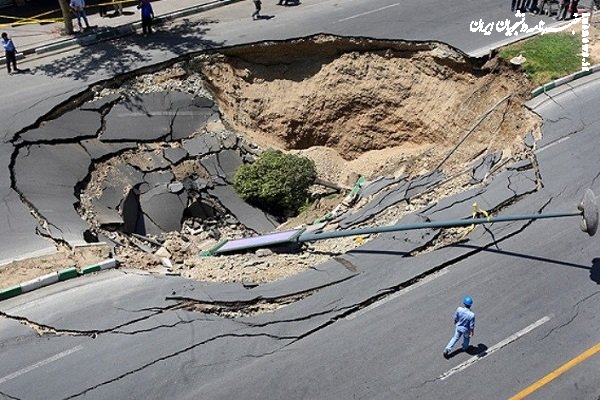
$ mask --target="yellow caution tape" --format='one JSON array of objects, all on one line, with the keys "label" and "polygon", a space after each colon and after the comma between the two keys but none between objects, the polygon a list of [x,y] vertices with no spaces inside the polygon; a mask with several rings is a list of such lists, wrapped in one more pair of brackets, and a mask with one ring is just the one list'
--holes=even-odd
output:
[{"label": "yellow caution tape", "polygon": [[[479,207],[479,205],[475,202],[472,206],[472,219],[484,217],[488,220],[488,223],[491,219],[491,218],[490,214],[485,210]],[[466,238],[466,236],[470,234],[475,228],[475,224],[469,225],[465,233],[461,236],[459,240],[462,240]]]},{"label": "yellow caution tape", "polygon": [[366,240],[367,236],[357,236],[353,238],[353,241],[359,246],[364,244]]},{"label": "yellow caution tape", "polygon": [[[59,13],[62,11],[59,9],[55,9],[30,17],[17,17],[4,15],[0,15],[0,18],[4,19],[15,20],[15,22],[0,24],[0,27],[6,27],[27,25],[31,24],[52,23],[59,23],[63,21],[63,17],[53,18],[39,18],[49,14],[55,13]],[[107,6],[119,4],[130,3],[137,3],[139,0],[117,0],[88,6],[84,7],[86,8],[102,6]]]}]

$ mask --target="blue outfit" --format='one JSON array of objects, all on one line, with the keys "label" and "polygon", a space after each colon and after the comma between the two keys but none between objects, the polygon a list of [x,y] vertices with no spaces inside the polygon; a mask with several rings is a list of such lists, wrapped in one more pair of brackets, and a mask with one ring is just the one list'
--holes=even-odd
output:
[{"label": "blue outfit", "polygon": [[16,49],[13,42],[12,43],[12,39],[8,38],[6,39],[1,39],[1,41],[5,50],[6,51],[11,52],[15,52],[16,50]]},{"label": "blue outfit", "polygon": [[463,307],[458,307],[454,315],[455,327],[455,334],[449,342],[444,351],[449,352],[453,349],[452,348],[460,338],[463,335],[463,343],[462,347],[463,351],[467,350],[469,346],[471,332],[474,331],[475,325],[475,315],[469,308]]},{"label": "blue outfit", "polygon": [[2,37],[1,41],[3,46],[5,50],[5,59],[7,68],[9,75],[11,72],[11,63],[15,71],[18,71],[16,60],[16,48],[14,44],[10,38],[6,37]]},{"label": "blue outfit", "polygon": [[152,34],[152,29],[151,27],[152,23],[152,19],[154,16],[153,10],[149,0],[142,0],[138,6],[141,11],[142,25],[142,29],[144,34]]}]

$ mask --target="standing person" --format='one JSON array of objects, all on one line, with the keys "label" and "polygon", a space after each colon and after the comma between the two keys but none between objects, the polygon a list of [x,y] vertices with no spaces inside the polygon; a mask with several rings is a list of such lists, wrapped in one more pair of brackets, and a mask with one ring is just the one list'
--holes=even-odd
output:
[{"label": "standing person", "polygon": [[119,1],[121,0],[112,0],[114,10],[116,15],[122,15],[123,11],[123,6],[122,2]]},{"label": "standing person", "polygon": [[80,32],[84,30],[81,23],[81,19],[83,19],[87,28],[89,28],[90,27],[88,21],[85,11],[85,1],[83,0],[71,0],[70,3],[70,7],[76,15],[79,28],[80,28]]},{"label": "standing person", "polygon": [[559,3],[560,7],[556,17],[553,19],[558,20],[564,20],[569,7],[569,0],[559,0]]},{"label": "standing person", "polygon": [[142,27],[144,35],[152,33],[152,20],[154,17],[153,9],[149,0],[140,0],[140,2],[137,7],[137,8],[141,10]]},{"label": "standing person", "polygon": [[1,41],[3,46],[5,50],[5,56],[7,69],[9,74],[11,74],[11,63],[16,73],[20,70],[17,68],[16,57],[16,48],[11,38],[9,38],[7,33],[3,32],[1,35]]},{"label": "standing person", "polygon": [[254,6],[255,6],[255,10],[252,15],[252,19],[255,20],[260,18],[261,4],[261,0],[253,0]]},{"label": "standing person", "polygon": [[475,315],[470,309],[473,303],[473,299],[468,296],[463,299],[464,307],[458,307],[455,312],[454,316],[455,328],[455,333],[447,345],[443,353],[444,358],[449,359],[449,354],[456,342],[463,336],[462,350],[466,352],[469,346],[470,337],[474,335],[475,323]]}]

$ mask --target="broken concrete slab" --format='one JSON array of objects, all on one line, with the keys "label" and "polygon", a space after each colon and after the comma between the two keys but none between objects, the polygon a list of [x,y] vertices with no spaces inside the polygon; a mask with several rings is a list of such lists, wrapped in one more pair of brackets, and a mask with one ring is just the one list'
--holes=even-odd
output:
[{"label": "broken concrete slab", "polygon": [[104,186],[102,189],[102,193],[98,199],[94,201],[107,208],[111,209],[116,210],[123,200],[124,196],[123,191],[119,188],[112,186]]},{"label": "broken concrete slab", "polygon": [[483,158],[479,159],[472,169],[472,175],[471,184],[481,183],[487,176],[492,167],[497,164],[500,160],[502,156],[502,152],[496,152],[494,153],[485,155]]},{"label": "broken concrete slab", "polygon": [[405,198],[408,200],[416,196],[425,192],[433,187],[437,184],[441,182],[445,177],[444,173],[440,171],[433,171],[433,172],[423,175],[417,177],[409,181],[406,191]]},{"label": "broken concrete slab", "polygon": [[184,186],[183,183],[176,181],[168,184],[168,188],[171,193],[180,193],[184,190]]},{"label": "broken concrete slab", "polygon": [[140,152],[133,155],[127,159],[128,164],[129,164],[144,172],[155,171],[161,169],[165,169],[171,166],[170,162],[163,157],[163,151],[143,151],[145,152]]},{"label": "broken concrete slab", "polygon": [[228,183],[232,184],[235,173],[240,166],[244,164],[240,153],[236,150],[221,150],[217,155],[217,161],[221,171],[222,176]]},{"label": "broken concrete slab", "polygon": [[144,180],[149,186],[149,190],[157,186],[169,184],[171,182],[175,179],[174,174],[170,171],[155,171],[144,174]]},{"label": "broken concrete slab", "polygon": [[189,137],[202,130],[204,130],[208,122],[216,113],[215,111],[210,108],[204,108],[188,107],[184,109],[177,109],[176,115],[172,125],[172,129],[171,140],[180,140]]},{"label": "broken concrete slab", "polygon": [[105,117],[105,130],[100,137],[100,141],[154,141],[165,137],[171,133],[171,126],[175,113],[171,108],[171,103],[169,94],[165,92],[151,93],[134,96],[126,96],[113,106]]},{"label": "broken concrete slab", "polygon": [[368,198],[376,194],[385,188],[391,185],[399,182],[405,179],[405,177],[393,178],[395,177],[383,177],[383,176],[365,184],[359,193],[359,197],[360,199],[364,198]]},{"label": "broken concrete slab", "polygon": [[225,178],[226,174],[219,165],[219,161],[216,154],[212,154],[209,156],[205,157],[200,160],[201,165],[204,167],[210,177],[212,182],[216,185],[225,185],[226,183]]},{"label": "broken concrete slab", "polygon": [[126,186],[132,187],[141,184],[144,180],[144,173],[140,171],[132,166],[128,164],[121,163],[116,166],[110,170],[107,177],[106,182],[111,182],[112,185],[119,188],[123,188]]},{"label": "broken concrete slab", "polygon": [[354,213],[346,217],[339,222],[340,228],[344,229],[365,221],[374,216],[386,208],[406,200],[405,193],[409,183],[403,181],[392,185],[385,190],[376,195],[369,203]]},{"label": "broken concrete slab", "polygon": [[106,206],[98,201],[93,201],[92,205],[96,219],[99,224],[104,226],[109,225],[123,225],[124,221],[120,214],[114,209],[106,207]]},{"label": "broken concrete slab", "polygon": [[131,149],[137,148],[137,143],[132,142],[110,143],[104,143],[96,138],[79,141],[80,143],[89,154],[93,160],[98,160],[110,155],[115,155],[123,151]]},{"label": "broken concrete slab", "polygon": [[101,127],[101,114],[97,112],[91,111],[73,110],[62,115],[56,119],[45,122],[37,129],[33,129],[23,133],[20,137],[22,141],[30,143],[37,142],[44,142],[46,143],[59,140],[76,139],[80,139],[96,137]]},{"label": "broken concrete slab", "polygon": [[101,111],[102,109],[119,100],[123,96],[119,93],[113,93],[98,99],[87,102],[83,104],[80,108],[82,110]]},{"label": "broken concrete slab", "polygon": [[424,216],[429,221],[434,221],[465,218],[472,214],[472,205],[481,194],[485,192],[485,188],[476,188],[447,197],[444,198],[439,201],[433,206],[419,212],[419,214]]},{"label": "broken concrete slab", "polygon": [[477,203],[478,207],[486,211],[495,210],[504,205],[526,194],[535,192],[537,188],[535,174],[533,170],[520,171],[514,171],[506,170],[494,177],[494,178],[486,188],[474,189],[443,199],[434,207],[427,211],[424,215],[432,220],[448,220],[466,218],[472,215],[473,209],[472,204]]},{"label": "broken concrete slab", "polygon": [[208,190],[209,194],[217,199],[232,214],[237,218],[239,222],[248,228],[258,233],[270,233],[278,224],[274,218],[261,210],[250,205],[241,199],[231,186],[227,185],[225,186],[217,186]]},{"label": "broken concrete slab", "polygon": [[180,161],[187,157],[188,155],[187,151],[185,149],[176,147],[178,148],[167,148],[163,150],[163,157],[169,161],[173,164],[177,164]]},{"label": "broken concrete slab", "polygon": [[[184,211],[187,205],[187,201],[183,202],[180,195],[173,193],[169,191],[168,185],[164,184],[156,187],[145,193],[140,196],[140,206],[146,226],[146,234],[159,234],[164,232],[179,231],[181,227]],[[154,227],[158,227],[158,232]],[[187,199],[187,195],[183,198]]]},{"label": "broken concrete slab", "polygon": [[531,160],[529,159],[523,159],[512,164],[508,165],[507,169],[510,170],[524,170],[533,168],[533,164]]},{"label": "broken concrete slab", "polygon": [[237,146],[238,142],[238,138],[237,135],[231,132],[225,132],[222,139],[222,144],[223,148],[228,149],[233,149]]},{"label": "broken concrete slab", "polygon": [[16,187],[21,193],[48,223],[50,232],[55,238],[63,240],[74,246],[85,242],[83,235],[88,226],[74,209],[79,200],[74,196],[74,188],[87,177],[91,158],[79,144],[56,144],[54,145],[33,145],[19,151],[15,162],[14,169]]},{"label": "broken concrete slab", "polygon": [[524,138],[524,143],[527,147],[532,149],[535,145],[535,139],[532,132],[530,131]]},{"label": "broken concrete slab", "polygon": [[221,150],[221,140],[216,134],[212,133],[208,133],[204,134],[198,135],[193,138],[188,140],[184,140],[182,144],[183,148],[192,156],[199,156],[201,157],[213,153],[217,152]]}]

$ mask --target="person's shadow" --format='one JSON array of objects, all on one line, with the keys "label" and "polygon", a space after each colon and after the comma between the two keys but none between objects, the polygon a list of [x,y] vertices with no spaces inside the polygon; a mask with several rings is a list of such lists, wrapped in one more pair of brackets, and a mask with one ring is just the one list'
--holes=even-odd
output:
[{"label": "person's shadow", "polygon": [[600,284],[600,258],[594,258],[592,261],[592,266],[590,270],[590,279],[598,284]]},{"label": "person's shadow", "polygon": [[274,15],[259,15],[258,17],[257,15],[257,20],[269,20],[275,17]]},{"label": "person's shadow", "polygon": [[[466,353],[472,356],[476,356],[480,358],[485,356],[487,353],[488,348],[485,344],[481,343],[476,347],[470,345],[466,351]],[[459,347],[458,349],[454,350],[448,354],[448,359],[449,359],[463,352],[462,348]]]}]

